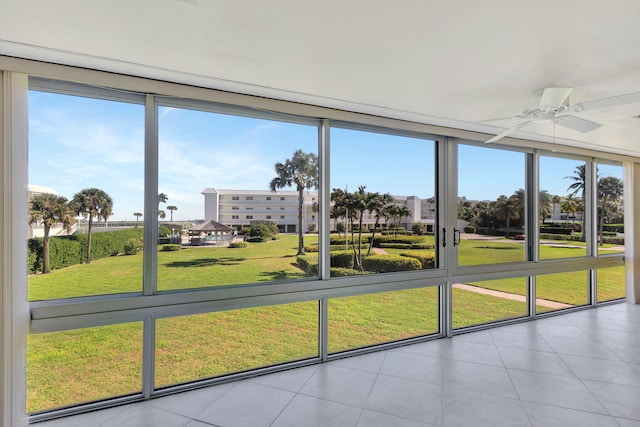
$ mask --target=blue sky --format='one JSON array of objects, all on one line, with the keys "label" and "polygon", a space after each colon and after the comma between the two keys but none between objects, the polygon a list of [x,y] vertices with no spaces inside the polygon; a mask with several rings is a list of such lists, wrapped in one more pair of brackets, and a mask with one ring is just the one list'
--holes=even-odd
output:
[{"label": "blue sky", "polygon": [[[69,200],[79,190],[90,187],[103,188],[114,200],[114,220],[134,220],[133,212],[143,212],[144,168],[144,109],[139,105],[31,91],[29,101],[29,183],[51,187]],[[297,149],[317,153],[317,129],[311,126],[167,107],[159,107],[159,191],[169,195],[168,205],[178,206],[174,220],[200,219],[204,215],[202,189],[209,187],[224,189],[268,189],[269,182],[275,176],[274,163],[287,160]],[[363,184],[371,191],[428,198],[435,194],[435,144],[428,140],[341,129],[331,129],[331,188],[348,188],[351,192]],[[482,147],[461,146],[459,155],[460,169],[459,194],[470,199],[495,199],[501,194],[509,195],[524,185],[524,155],[520,153]],[[541,187],[553,194],[564,194],[571,181],[563,178],[572,174],[579,161],[542,158],[541,163]],[[602,166],[601,175],[612,174],[621,178],[622,168]]]}]

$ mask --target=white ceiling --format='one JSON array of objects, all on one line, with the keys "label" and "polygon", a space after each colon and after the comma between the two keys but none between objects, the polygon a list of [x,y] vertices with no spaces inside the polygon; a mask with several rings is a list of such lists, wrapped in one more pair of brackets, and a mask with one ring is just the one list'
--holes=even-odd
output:
[{"label": "white ceiling", "polygon": [[[0,3],[0,53],[200,85],[467,129],[497,133],[517,122],[510,120],[482,124],[477,121],[520,114],[533,103],[532,92],[547,86],[572,87],[571,104],[640,91],[640,0],[397,0],[312,0],[114,0],[102,1],[56,0],[5,0]],[[583,113],[582,117],[604,124],[601,128],[585,134],[557,126],[556,135],[565,144],[640,156],[640,108],[640,103]],[[529,127],[513,136],[549,142],[554,130],[551,122]]]}]

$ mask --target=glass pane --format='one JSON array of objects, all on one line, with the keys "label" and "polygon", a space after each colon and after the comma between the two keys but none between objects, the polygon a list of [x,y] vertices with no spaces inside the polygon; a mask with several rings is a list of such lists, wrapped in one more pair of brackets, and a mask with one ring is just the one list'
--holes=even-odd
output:
[{"label": "glass pane", "polygon": [[156,349],[155,386],[161,387],[284,363],[318,356],[318,301],[226,311],[164,319],[158,319],[156,323]]},{"label": "glass pane", "polygon": [[31,413],[141,392],[142,380],[142,366],[143,326],[141,322],[49,333],[33,334],[28,336],[27,387],[27,412]]},{"label": "glass pane", "polygon": [[474,146],[460,145],[458,149],[458,224],[457,229],[461,231],[458,253],[458,266],[526,261],[524,217],[525,207],[525,158],[524,153]]},{"label": "glass pane", "polygon": [[623,168],[620,166],[615,166],[602,164],[598,164],[597,226],[598,244],[598,255],[604,255],[614,253],[624,253],[624,217],[623,208],[624,204],[623,197]]},{"label": "glass pane", "polygon": [[584,227],[584,196],[585,162],[577,160],[540,156],[540,188],[539,201],[540,259],[579,257],[586,256],[586,246],[582,231]]},{"label": "glass pane", "polygon": [[139,250],[143,233],[133,215],[143,209],[144,174],[144,111],[141,105],[32,91],[29,94],[29,240],[28,267],[29,301],[129,292],[140,292],[142,288],[142,254]]},{"label": "glass pane", "polygon": [[598,303],[626,297],[626,283],[625,266],[614,267],[597,269],[597,301]]},{"label": "glass pane", "polygon": [[330,299],[328,307],[328,352],[332,353],[415,337],[424,335],[435,334],[439,332],[439,296],[437,287],[424,288],[371,294]]},{"label": "glass pane", "polygon": [[589,273],[585,271],[541,275],[536,276],[536,299],[537,313],[541,313],[568,308],[576,306],[586,305],[590,303],[589,280]]},{"label": "glass pane", "polygon": [[435,181],[435,141],[376,133],[332,128],[331,133],[331,273],[333,277],[361,274],[382,273],[435,268],[436,253],[434,231],[436,226]]},{"label": "glass pane", "polygon": [[527,278],[512,278],[507,279],[473,282],[453,285],[452,313],[454,329],[521,317],[528,316],[527,293]]},{"label": "glass pane", "polygon": [[[317,191],[318,169],[317,159],[318,127],[176,108],[159,107],[159,182],[158,211],[159,219],[158,290],[169,290],[298,279],[318,275],[308,264],[317,265],[318,251],[307,254],[308,263],[297,262],[296,256],[307,247],[311,250],[317,247]],[[302,206],[298,205],[302,193]]]}]

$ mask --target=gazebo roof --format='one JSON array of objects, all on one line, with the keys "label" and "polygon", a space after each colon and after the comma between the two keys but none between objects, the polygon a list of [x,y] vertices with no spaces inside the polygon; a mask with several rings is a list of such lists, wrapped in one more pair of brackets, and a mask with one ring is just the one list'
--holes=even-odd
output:
[{"label": "gazebo roof", "polygon": [[230,232],[234,229],[230,227],[213,220],[209,220],[190,228],[189,231],[195,231],[210,232],[214,231],[219,232]]}]

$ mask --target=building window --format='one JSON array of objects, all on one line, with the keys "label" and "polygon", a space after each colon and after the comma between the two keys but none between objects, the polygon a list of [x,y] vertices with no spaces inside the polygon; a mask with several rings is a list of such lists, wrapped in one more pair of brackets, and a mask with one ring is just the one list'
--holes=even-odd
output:
[{"label": "building window", "polygon": [[253,207],[247,207],[246,210],[253,210]]},{"label": "building window", "polygon": [[273,217],[271,215],[267,215],[266,218],[266,219],[270,219]]},{"label": "building window", "polygon": [[247,195],[246,200],[253,200],[253,197],[252,196],[248,196]]},{"label": "building window", "polygon": [[239,216],[237,215],[232,215],[232,219],[239,219]]},{"label": "building window", "polygon": [[272,199],[271,196],[267,196],[266,199],[266,200],[270,201]]},{"label": "building window", "polygon": [[[232,196],[232,200],[239,200],[239,196]],[[222,199],[222,195],[220,198]]]},{"label": "building window", "polygon": [[248,215],[247,214],[246,219],[253,219],[253,215]]},{"label": "building window", "polygon": [[286,209],[283,207],[280,208],[281,211]]},{"label": "building window", "polygon": [[239,210],[239,207],[237,206],[232,206],[232,210]]},{"label": "building window", "polygon": [[281,214],[280,219],[285,219],[285,217],[286,216],[282,215]]},{"label": "building window", "polygon": [[284,201],[285,199],[284,195],[283,197],[282,195],[280,198],[281,201]]},{"label": "building window", "polygon": [[267,207],[266,210],[271,210],[271,208],[269,207]]}]

